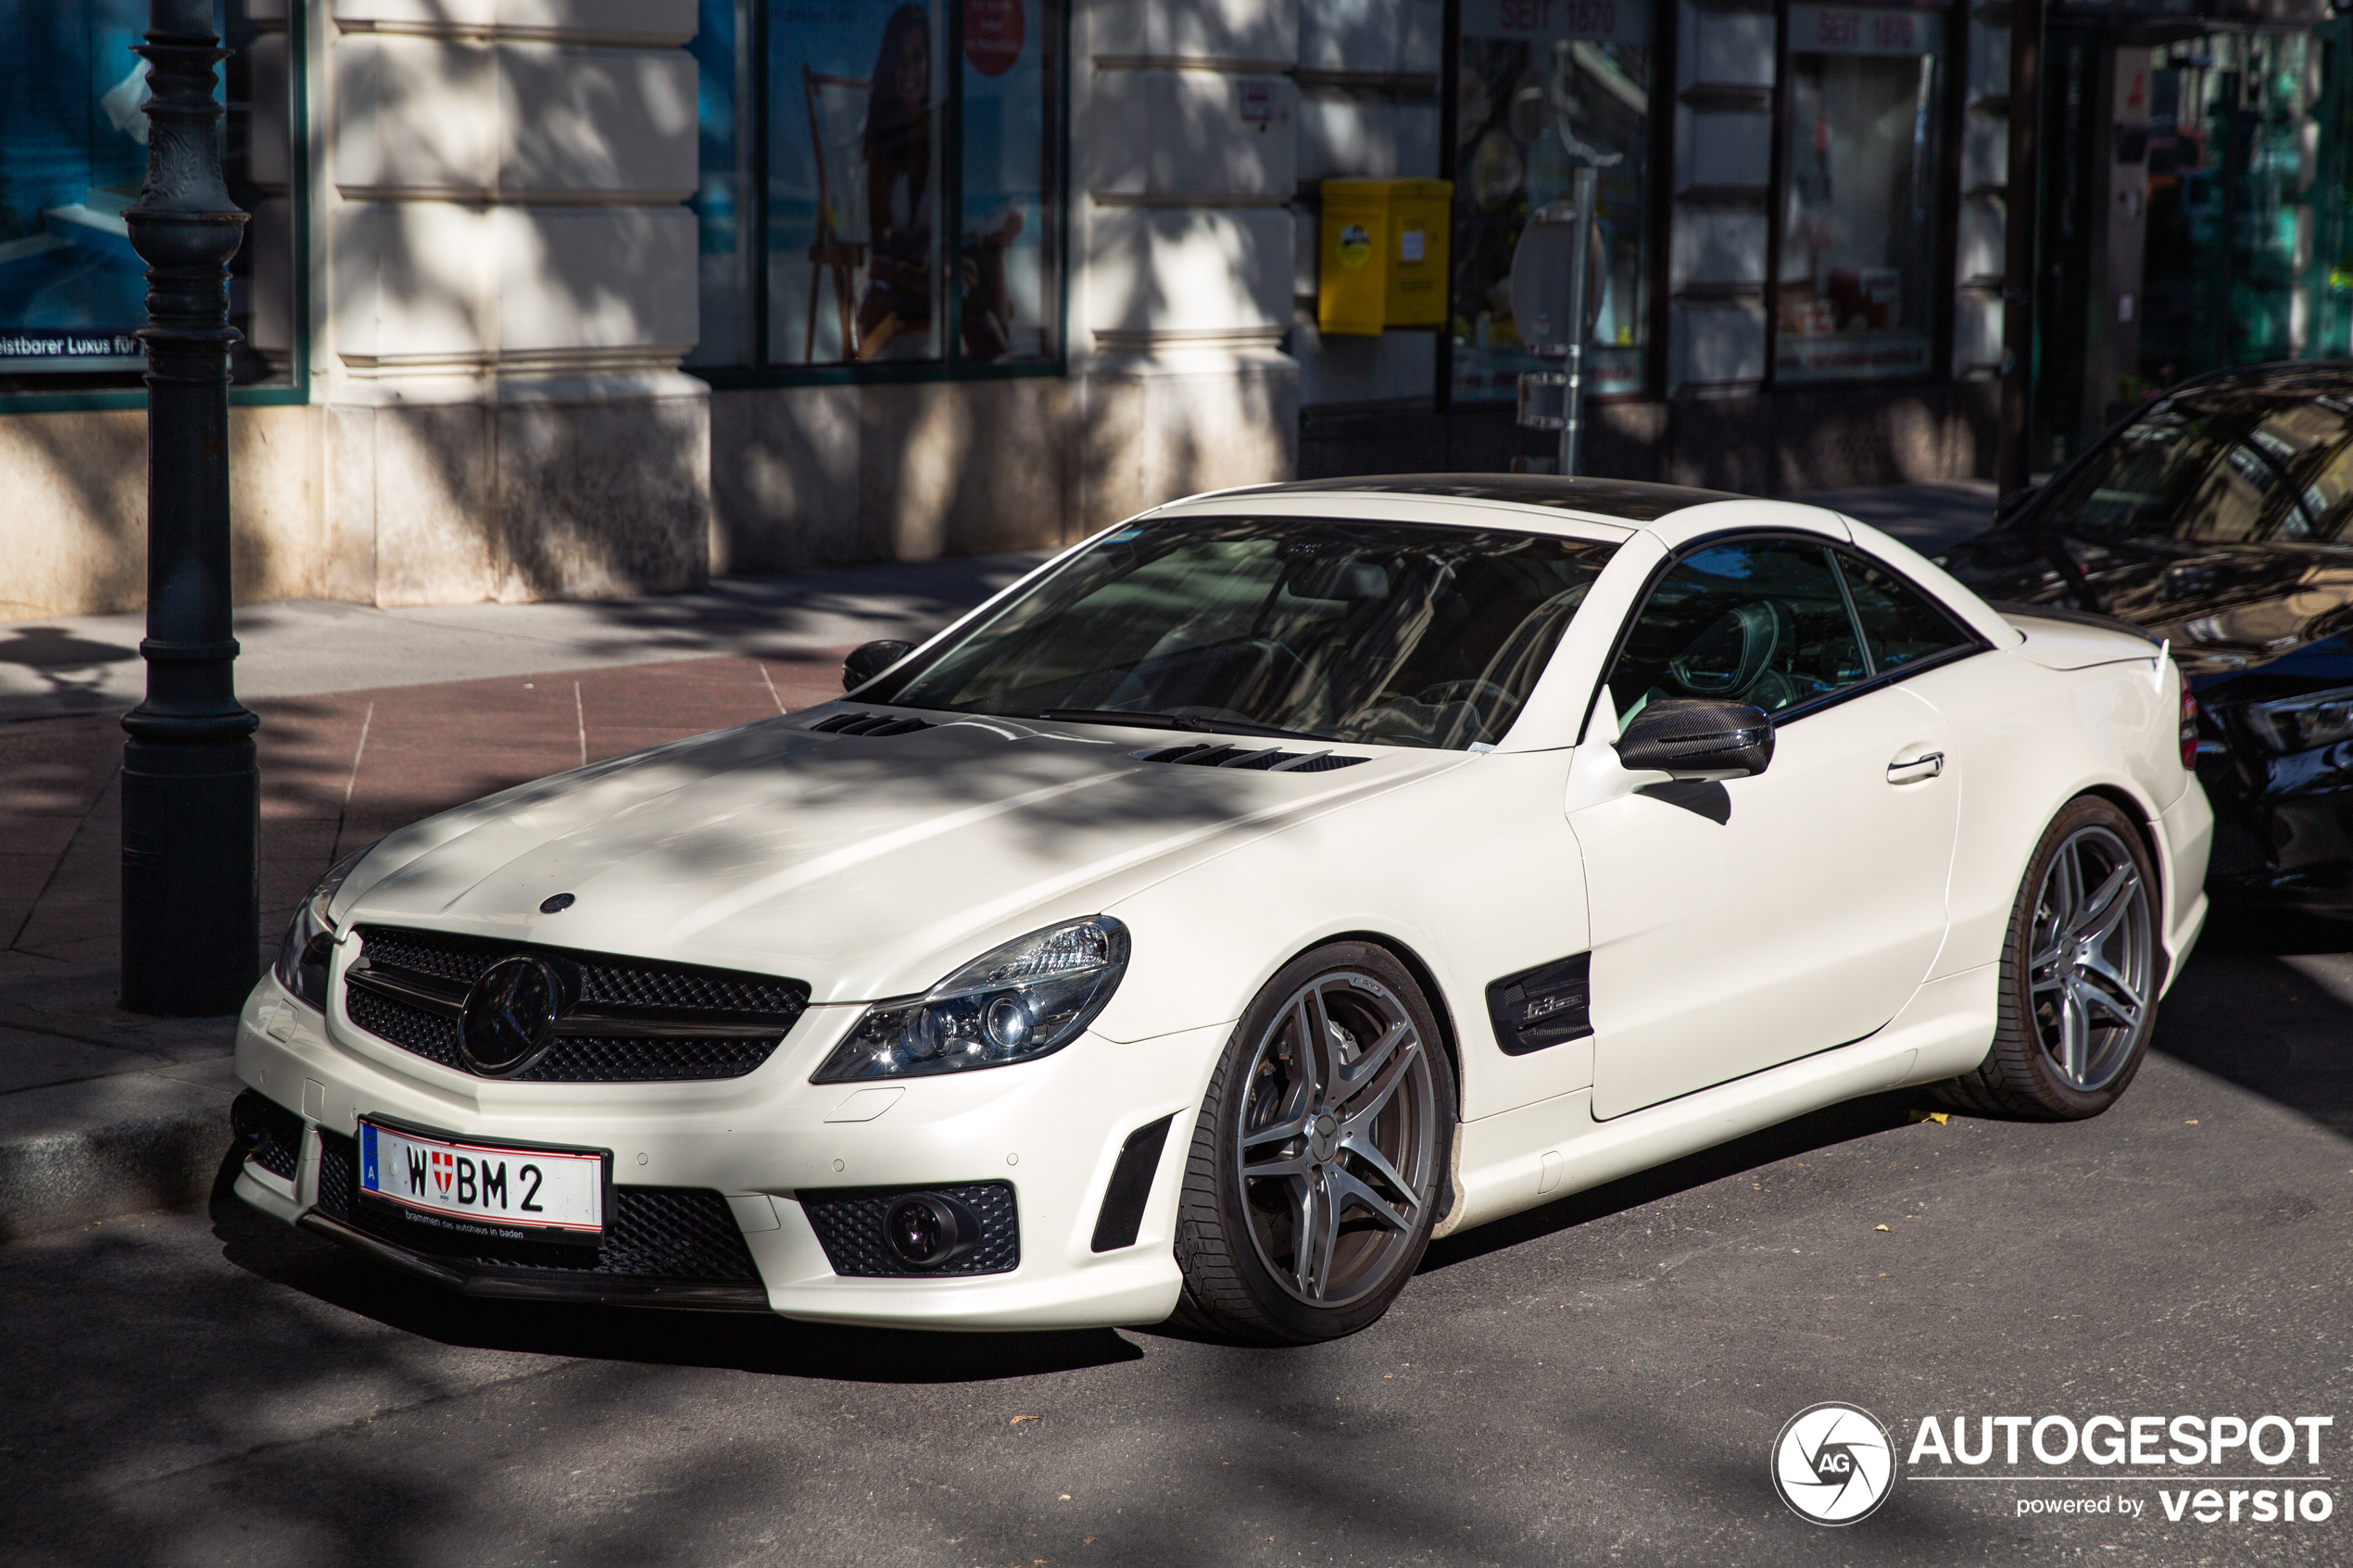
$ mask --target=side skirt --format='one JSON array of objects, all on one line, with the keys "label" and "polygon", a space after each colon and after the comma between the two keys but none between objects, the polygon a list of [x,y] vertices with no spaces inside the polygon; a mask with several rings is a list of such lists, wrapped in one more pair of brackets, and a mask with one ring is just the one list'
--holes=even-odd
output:
[{"label": "side skirt", "polygon": [[1605,1122],[1592,1120],[1589,1087],[1464,1125],[1457,1152],[1457,1207],[1441,1231],[1449,1233],[1489,1223],[1742,1136],[1829,1105],[1905,1085],[1943,1081],[1971,1070],[1984,1060],[1994,1033],[1999,965],[1989,964],[1925,984],[1893,1022],[1865,1039]]}]

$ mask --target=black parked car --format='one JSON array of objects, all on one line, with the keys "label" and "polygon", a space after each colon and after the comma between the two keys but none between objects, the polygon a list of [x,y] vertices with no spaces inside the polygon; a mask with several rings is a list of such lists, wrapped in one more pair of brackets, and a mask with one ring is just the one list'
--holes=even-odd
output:
[{"label": "black parked car", "polygon": [[2004,508],[1991,530],[1951,549],[1941,563],[1988,599],[2065,607],[2130,621],[2170,645],[2198,701],[2197,769],[2219,818],[2208,886],[2218,901],[2251,902],[2353,919],[2353,360],[2250,366],[2198,377],[2145,406],[2035,490]]}]

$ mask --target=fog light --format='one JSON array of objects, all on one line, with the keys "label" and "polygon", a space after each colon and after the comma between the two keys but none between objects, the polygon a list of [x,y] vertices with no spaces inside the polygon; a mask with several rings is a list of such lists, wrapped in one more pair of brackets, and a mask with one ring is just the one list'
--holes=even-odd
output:
[{"label": "fog light", "polygon": [[906,1196],[891,1203],[885,1216],[885,1235],[890,1248],[902,1264],[912,1270],[927,1271],[941,1267],[971,1249],[981,1239],[979,1218],[965,1205],[950,1198],[929,1193]]},{"label": "fog light", "polygon": [[246,1088],[234,1098],[231,1109],[233,1133],[239,1145],[249,1149],[259,1146],[267,1134],[266,1101],[258,1091]]}]

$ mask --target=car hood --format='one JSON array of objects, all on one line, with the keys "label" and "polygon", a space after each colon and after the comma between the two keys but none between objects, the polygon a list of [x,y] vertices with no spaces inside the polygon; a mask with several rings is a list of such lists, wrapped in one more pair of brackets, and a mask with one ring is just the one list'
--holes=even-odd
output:
[{"label": "car hood", "polygon": [[[1462,762],[1463,753],[1346,746],[1335,753],[1366,760],[1325,771],[1276,772],[1141,760],[1138,751],[1202,738],[974,718],[887,736],[812,733],[822,709],[714,734],[522,786],[416,824],[385,839],[355,872],[332,913],[339,930],[377,922],[783,975],[809,983],[812,1003],[862,1001],[923,990],[986,948],[1054,920],[1100,912],[1117,897],[1261,833]],[[570,893],[560,912],[541,913],[542,902]],[[1318,743],[1287,742],[1290,754],[1321,750]]]}]

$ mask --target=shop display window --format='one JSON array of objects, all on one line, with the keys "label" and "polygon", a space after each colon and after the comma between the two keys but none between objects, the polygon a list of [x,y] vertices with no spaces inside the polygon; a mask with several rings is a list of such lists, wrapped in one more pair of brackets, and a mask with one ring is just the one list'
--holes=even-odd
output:
[{"label": "shop display window", "polygon": [[2353,20],[2334,17],[2309,32],[2214,33],[2154,51],[2147,155],[2148,216],[2140,350],[2143,377],[2154,387],[2224,365],[2296,358],[2340,357],[2353,351],[2353,124],[2345,108],[2353,93]]},{"label": "shop display window", "polygon": [[1652,101],[1655,88],[1654,11],[1649,0],[1463,0],[1455,88],[1456,138],[1452,335],[1452,396],[1457,404],[1514,401],[1520,373],[1543,364],[1523,349],[1512,320],[1508,282],[1518,235],[1536,209],[1570,194],[1574,172],[1585,152],[1600,155],[1598,220],[1592,262],[1588,387],[1600,395],[1643,392],[1649,325]]},{"label": "shop display window", "polygon": [[1782,211],[1774,307],[1774,377],[1780,384],[1922,376],[1932,369],[1933,325],[1942,231],[1939,194],[1944,18],[1931,12],[1797,6],[1788,8]]},{"label": "shop display window", "polygon": [[[702,232],[705,336],[688,364],[714,368],[981,367],[1051,362],[1061,353],[1062,14],[1048,0],[769,0],[764,16],[734,0],[705,0],[704,31],[695,46],[702,78],[704,176],[697,208]],[[747,53],[760,54],[757,71],[743,69]]]},{"label": "shop display window", "polygon": [[[146,320],[145,265],[132,248],[122,213],[139,195],[147,164],[146,63],[132,53],[147,25],[147,0],[0,0],[0,393],[136,385],[145,364],[136,332]],[[258,28],[234,3],[216,7],[215,23],[232,50],[221,69],[223,164],[233,200],[254,215],[232,270],[232,320],[245,337],[232,359],[239,383],[284,382],[292,370],[292,226],[286,34]]]}]

